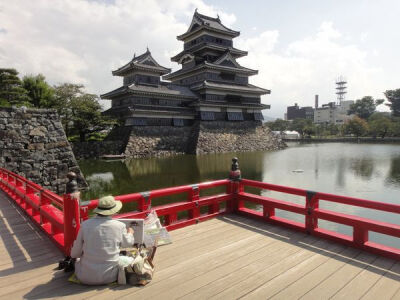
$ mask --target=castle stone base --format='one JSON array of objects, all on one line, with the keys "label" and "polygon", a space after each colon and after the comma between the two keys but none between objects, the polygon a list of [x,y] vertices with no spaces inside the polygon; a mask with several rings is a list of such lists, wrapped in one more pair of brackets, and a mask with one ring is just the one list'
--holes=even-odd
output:
[{"label": "castle stone base", "polygon": [[156,157],[180,154],[200,154],[224,152],[239,152],[269,150],[275,150],[285,148],[286,144],[272,134],[268,127],[262,124],[252,121],[246,122],[231,122],[225,121],[215,122],[197,122],[191,127],[156,126],[136,127],[132,126],[113,129],[106,141],[112,140],[119,141],[123,146],[120,154],[125,154],[126,157]]},{"label": "castle stone base", "polygon": [[200,154],[222,152],[244,152],[251,151],[274,150],[285,148],[286,144],[272,134],[269,128],[260,122],[256,123],[252,121],[236,123],[238,122],[220,122],[200,122],[199,131],[196,148],[196,154]]}]

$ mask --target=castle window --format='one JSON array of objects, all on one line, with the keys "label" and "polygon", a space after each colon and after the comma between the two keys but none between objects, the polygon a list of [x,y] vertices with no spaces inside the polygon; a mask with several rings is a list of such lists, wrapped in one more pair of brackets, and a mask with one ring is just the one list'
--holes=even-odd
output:
[{"label": "castle window", "polygon": [[229,102],[236,102],[236,103],[241,101],[242,99],[242,97],[241,96],[233,95],[229,95],[229,94],[225,96],[225,100],[227,100]]},{"label": "castle window", "polygon": [[142,126],[146,126],[147,124],[146,119],[140,118],[133,118],[128,120],[128,124],[126,125]]},{"label": "castle window", "polygon": [[227,114],[228,120],[233,121],[242,121],[244,120],[243,113],[241,112],[228,112]]},{"label": "castle window", "polygon": [[201,120],[213,120],[211,121],[215,120],[215,116],[214,112],[202,111],[201,112]]},{"label": "castle window", "polygon": [[226,80],[233,81],[235,80],[235,74],[233,73],[221,73],[220,76],[222,80]]},{"label": "castle window", "polygon": [[184,126],[184,120],[182,119],[175,119],[174,117],[173,121],[173,125],[177,127],[181,127]]},{"label": "castle window", "polygon": [[258,112],[254,113],[254,120],[264,120],[264,118],[261,112]]}]

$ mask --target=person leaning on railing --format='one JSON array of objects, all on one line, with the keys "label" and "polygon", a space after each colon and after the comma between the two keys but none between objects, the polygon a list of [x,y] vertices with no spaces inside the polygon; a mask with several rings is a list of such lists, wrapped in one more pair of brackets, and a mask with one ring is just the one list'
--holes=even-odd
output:
[{"label": "person leaning on railing", "polygon": [[121,209],[122,205],[121,201],[117,201],[111,196],[107,196],[99,199],[98,207],[93,211],[98,215],[82,223],[79,232],[71,250],[71,258],[77,258],[75,265],[75,273],[78,279],[83,283],[91,285],[107,284],[117,280],[119,264],[130,264],[134,261],[132,257],[120,256],[120,247],[130,247],[134,244],[133,228],[126,229],[125,224],[110,217]]}]

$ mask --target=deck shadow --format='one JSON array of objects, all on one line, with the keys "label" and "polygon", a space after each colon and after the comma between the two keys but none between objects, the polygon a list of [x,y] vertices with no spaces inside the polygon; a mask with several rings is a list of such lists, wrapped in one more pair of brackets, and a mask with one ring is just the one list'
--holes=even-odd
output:
[{"label": "deck shadow", "polygon": [[[391,263],[389,268],[382,268],[377,262],[377,258],[382,257],[372,253],[354,248],[355,249],[369,254],[375,258],[373,262],[369,262],[357,259],[358,255],[354,257],[347,256],[341,253],[338,253],[332,257],[332,252],[319,247],[312,246],[317,241],[322,240],[332,244],[343,245],[321,238],[312,236],[308,234],[293,230],[287,229],[282,233],[282,226],[279,226],[258,220],[254,222],[257,222],[265,228],[265,224],[269,225],[268,231],[257,227],[253,225],[249,225],[245,223],[247,217],[238,215],[234,215],[233,219],[229,218],[230,215],[226,215],[222,217],[218,217],[221,221],[232,224],[263,235],[270,237],[306,250],[311,251],[330,258],[364,269],[368,267],[368,270],[375,273],[395,280],[400,281],[400,273],[390,269],[398,261],[388,258],[384,259]],[[303,235],[304,238],[309,237],[313,238],[313,242],[306,243],[303,239],[299,239],[296,235]],[[342,245],[346,248],[351,248],[353,247]],[[244,221],[238,222],[237,220],[239,218]],[[293,237],[293,232],[297,233]]]},{"label": "deck shadow", "polygon": [[[0,277],[16,274],[20,272],[28,271],[33,269],[51,264],[62,258],[62,254],[58,249],[36,226],[29,218],[4,192],[0,191],[0,226],[1,240],[3,244],[0,248],[2,252],[2,256],[7,255],[11,261],[5,262],[0,260]],[[13,265],[8,268],[4,266],[9,265]]]}]

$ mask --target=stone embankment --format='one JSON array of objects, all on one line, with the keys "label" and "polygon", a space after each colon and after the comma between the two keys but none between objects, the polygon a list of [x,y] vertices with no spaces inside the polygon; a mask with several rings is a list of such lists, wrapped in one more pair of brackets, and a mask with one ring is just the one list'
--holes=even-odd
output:
[{"label": "stone embankment", "polygon": [[272,134],[270,130],[267,126],[253,122],[243,122],[239,123],[233,122],[201,122],[197,143],[196,152],[198,154],[222,152],[242,152],[268,150],[278,150],[286,147],[286,144],[279,138]]},{"label": "stone embankment", "polygon": [[96,158],[100,157],[104,155],[118,155],[124,152],[124,148],[126,144],[122,141],[90,141],[88,142],[75,142],[71,143],[72,149],[74,153],[76,159],[83,159]]},{"label": "stone embankment", "polygon": [[70,145],[68,142],[58,115],[55,110],[42,109],[10,108],[0,108],[0,166],[21,175],[38,184],[57,193],[61,194],[65,192],[65,186],[68,181],[66,175],[70,170],[78,174],[78,181],[81,186],[87,186],[77,163]]},{"label": "stone embankment", "polygon": [[[181,154],[201,154],[223,152],[237,152],[283,149],[286,145],[281,139],[273,135],[268,128],[260,123],[250,122],[197,122],[191,127],[156,126],[136,127],[124,127],[113,130],[104,145],[105,148],[111,139],[123,146],[120,152],[106,153],[109,154],[123,154],[127,157],[141,158],[146,157],[157,157]],[[107,151],[96,151],[103,154]],[[80,154],[76,154],[80,157],[85,157]]]}]

